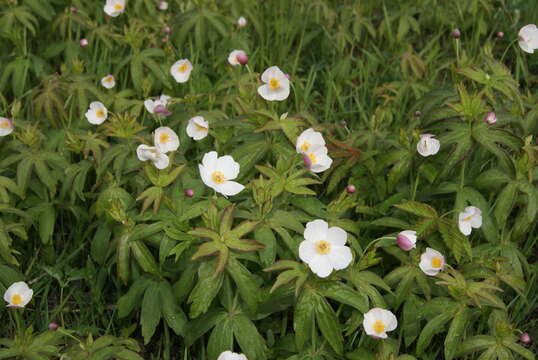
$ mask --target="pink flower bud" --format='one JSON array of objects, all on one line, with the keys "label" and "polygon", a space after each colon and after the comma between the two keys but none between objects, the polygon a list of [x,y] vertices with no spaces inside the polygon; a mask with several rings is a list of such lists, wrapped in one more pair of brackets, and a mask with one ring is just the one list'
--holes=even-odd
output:
[{"label": "pink flower bud", "polygon": [[461,37],[461,33],[459,29],[455,28],[457,29],[452,30],[451,35],[453,38],[458,39]]},{"label": "pink flower bud", "polygon": [[496,35],[497,38],[502,39],[504,36],[504,32],[497,32]]},{"label": "pink flower bud", "polygon": [[163,32],[166,34],[170,34],[171,32],[171,28],[168,26],[167,26],[163,28]]},{"label": "pink flower bud", "polygon": [[343,120],[341,122],[340,120],[340,125],[343,127],[347,126],[347,121]]},{"label": "pink flower bud", "polygon": [[349,194],[351,194],[355,193],[356,189],[356,187],[352,184],[348,184],[346,188],[346,192]]},{"label": "pink flower bud", "polygon": [[415,112],[415,116],[418,117],[419,117],[423,114],[420,113],[422,112],[418,110]]},{"label": "pink flower bud", "polygon": [[78,8],[74,7],[70,7],[70,11],[73,13],[77,13],[78,12]]},{"label": "pink flower bud", "polygon": [[519,339],[522,343],[527,345],[531,343],[533,341],[528,333],[522,333],[519,338]]},{"label": "pink flower bud", "polygon": [[164,116],[168,116],[172,114],[172,112],[167,109],[164,105],[160,104],[154,107],[154,112],[155,114],[159,114]]},{"label": "pink flower bud", "polygon": [[303,153],[302,155],[303,157],[304,165],[309,169],[310,169],[312,165],[312,161],[308,155],[308,154]]},{"label": "pink flower bud", "polygon": [[193,197],[194,195],[194,190],[192,189],[186,189],[184,192],[185,196],[188,197]]},{"label": "pink flower bud", "polygon": [[163,43],[167,43],[168,41],[168,39],[166,38],[161,38],[161,42]]},{"label": "pink flower bud", "polygon": [[490,125],[492,125],[496,123],[497,121],[496,114],[493,112],[488,112],[484,118],[484,120]]},{"label": "pink flower bud", "polygon": [[248,58],[246,54],[244,53],[239,53],[236,58],[239,63],[239,64],[244,65],[248,63]]},{"label": "pink flower bud", "polygon": [[88,40],[85,38],[84,38],[80,40],[80,46],[83,47],[87,47],[89,44]]},{"label": "pink flower bud", "polygon": [[158,5],[158,9],[163,11],[168,9],[168,2],[164,1],[160,1]]},{"label": "pink flower bud", "polygon": [[397,244],[401,249],[405,251],[409,251],[414,248],[416,247],[416,242],[417,238],[416,236],[416,232],[411,230],[407,230],[399,233],[396,240]]},{"label": "pink flower bud", "polygon": [[49,330],[54,331],[56,331],[59,327],[59,325],[57,323],[53,322],[48,325]]}]

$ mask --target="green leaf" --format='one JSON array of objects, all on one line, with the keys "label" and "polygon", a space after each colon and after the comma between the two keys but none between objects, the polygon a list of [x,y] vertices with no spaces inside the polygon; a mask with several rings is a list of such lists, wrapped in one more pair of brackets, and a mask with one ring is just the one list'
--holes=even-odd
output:
[{"label": "green leaf", "polygon": [[40,238],[43,244],[47,244],[51,239],[54,232],[55,219],[56,217],[55,210],[52,204],[46,204],[41,208],[39,216],[39,232]]},{"label": "green leaf", "polygon": [[144,343],[148,345],[161,319],[161,295],[158,282],[152,282],[145,291],[142,303],[140,322],[142,329],[142,335],[144,338]]},{"label": "green leaf", "polygon": [[121,318],[125,317],[131,313],[142,301],[143,295],[147,288],[150,283],[147,277],[141,277],[134,282],[129,289],[129,291],[118,300],[118,316]]},{"label": "green leaf", "polygon": [[266,226],[262,226],[257,228],[254,233],[254,238],[256,241],[264,246],[264,248],[258,252],[262,266],[268,266],[274,263],[276,258],[277,248],[276,238],[274,234],[270,228]]},{"label": "green leaf", "polygon": [[195,318],[204,313],[208,310],[213,300],[220,290],[223,280],[223,273],[221,272],[214,274],[215,266],[215,261],[207,261],[200,264],[198,275],[198,282],[190,295],[188,301],[191,304],[189,316],[191,318]]},{"label": "green leaf", "polygon": [[234,326],[232,322],[232,318],[228,317],[224,317],[214,328],[208,340],[207,347],[208,359],[216,359],[222,352],[227,351],[233,348]]},{"label": "green leaf", "polygon": [[184,336],[187,322],[186,316],[181,309],[178,302],[174,295],[171,287],[168,281],[164,280],[160,282],[160,288],[159,290],[162,302],[162,314],[164,319],[168,325],[172,328],[174,332],[178,335]]},{"label": "green leaf", "polygon": [[233,318],[233,331],[235,338],[241,349],[248,359],[256,359],[263,360],[267,359],[266,354],[266,347],[264,339],[259,333],[255,325],[243,314],[239,314]]},{"label": "green leaf", "polygon": [[239,293],[241,297],[245,302],[254,314],[258,302],[260,301],[260,290],[253,276],[238,260],[233,257],[230,257],[226,266],[227,271],[233,279],[237,286]]},{"label": "green leaf", "polygon": [[518,188],[518,184],[515,182],[509,182],[504,188],[497,196],[496,203],[494,211],[494,215],[500,228],[504,227],[512,209],[516,196]]},{"label": "green leaf", "polygon": [[366,313],[369,309],[368,298],[364,295],[359,293],[352,288],[340,282],[334,282],[323,290],[324,296],[328,297],[341,303],[349,305],[357,309],[362,313]]},{"label": "green leaf", "polygon": [[417,344],[417,354],[419,355],[424,353],[424,351],[429,345],[434,335],[440,333],[444,331],[444,325],[452,318],[453,314],[452,312],[445,312],[435,317],[429,321],[423,329],[418,339]]},{"label": "green leaf", "polygon": [[413,214],[421,217],[432,218],[437,218],[438,216],[436,210],[429,205],[414,201],[408,201],[408,202],[396,205],[394,206],[402,210]]},{"label": "green leaf", "polygon": [[341,328],[335,313],[334,311],[324,298],[320,296],[315,296],[316,304],[315,306],[316,320],[321,332],[330,345],[337,354],[343,354],[343,344],[344,340],[341,332]]},{"label": "green leaf", "polygon": [[479,335],[469,338],[462,343],[457,350],[457,356],[461,356],[475,352],[483,350],[494,347],[498,341],[495,337],[486,335]]},{"label": "green leaf", "polygon": [[315,296],[312,290],[305,290],[301,294],[296,304],[293,319],[293,325],[297,347],[301,351],[305,344],[310,337],[314,320],[316,304]]},{"label": "green leaf", "polygon": [[451,360],[455,357],[461,343],[461,341],[465,336],[465,330],[467,325],[468,319],[468,311],[465,306],[461,306],[454,316],[445,339],[444,346],[445,344],[444,352],[446,360]]}]

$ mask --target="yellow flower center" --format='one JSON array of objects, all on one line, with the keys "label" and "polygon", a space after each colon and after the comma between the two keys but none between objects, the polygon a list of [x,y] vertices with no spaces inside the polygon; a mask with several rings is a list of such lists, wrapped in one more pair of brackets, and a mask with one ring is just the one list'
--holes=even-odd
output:
[{"label": "yellow flower center", "polygon": [[185,73],[188,69],[188,64],[185,62],[182,63],[182,64],[178,66],[178,71],[182,73]]},{"label": "yellow flower center", "polygon": [[219,171],[214,171],[211,176],[212,179],[215,183],[220,184],[224,182],[225,182],[225,178],[223,173]]},{"label": "yellow flower center", "polygon": [[300,147],[301,150],[305,152],[307,152],[311,145],[309,142],[305,141]]},{"label": "yellow flower center", "polygon": [[104,110],[100,109],[99,108],[96,112],[96,116],[99,118],[101,118],[105,117],[105,113]]},{"label": "yellow flower center", "polygon": [[111,76],[109,76],[105,78],[105,82],[111,82],[115,79]]},{"label": "yellow flower center", "polygon": [[114,9],[117,11],[121,11],[123,9],[123,5],[119,3],[117,3],[114,5]]},{"label": "yellow flower center", "polygon": [[3,128],[8,128],[10,125],[8,121],[2,121],[4,122],[0,122],[0,127]]},{"label": "yellow flower center", "polygon": [[310,159],[312,164],[316,164],[317,163],[317,159],[314,153],[309,153],[308,156]]},{"label": "yellow flower center", "polygon": [[324,255],[329,253],[331,249],[331,244],[328,242],[324,240],[320,240],[322,241],[318,241],[315,246],[315,249],[318,254]]},{"label": "yellow flower center", "polygon": [[464,217],[463,221],[470,221],[472,218],[472,216],[469,216],[465,218]]},{"label": "yellow flower center", "polygon": [[382,321],[378,320],[374,323],[373,328],[373,330],[377,333],[379,334],[384,332],[385,328],[385,326]]},{"label": "yellow flower center", "polygon": [[19,294],[15,294],[14,296],[13,294],[11,301],[13,305],[17,305],[18,306],[22,304],[22,296]]},{"label": "yellow flower center", "polygon": [[269,82],[269,87],[273,90],[277,90],[281,87],[280,84],[279,80],[276,78],[271,78]]},{"label": "yellow flower center", "polygon": [[440,268],[442,265],[442,259],[439,257],[435,257],[431,259],[431,266],[434,268]]},{"label": "yellow flower center", "polygon": [[170,139],[170,135],[167,133],[161,133],[159,136],[159,142],[163,143],[167,143]]},{"label": "yellow flower center", "polygon": [[203,131],[207,130],[207,128],[203,126],[196,124],[195,125],[196,129],[199,131]]}]

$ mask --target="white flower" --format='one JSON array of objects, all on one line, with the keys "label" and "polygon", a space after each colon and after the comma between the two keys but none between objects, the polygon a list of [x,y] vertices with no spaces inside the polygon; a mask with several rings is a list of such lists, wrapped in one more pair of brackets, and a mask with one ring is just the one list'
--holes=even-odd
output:
[{"label": "white flower", "polygon": [[417,150],[419,154],[425,157],[432,155],[434,155],[438,152],[440,148],[440,144],[439,140],[435,139],[433,134],[422,134],[418,143],[417,144]]},{"label": "white flower", "polygon": [[7,118],[1,117],[0,118],[0,136],[6,136],[12,133],[14,129],[14,126],[11,120]]},{"label": "white flower", "polygon": [[202,164],[199,164],[199,169],[202,180],[207,186],[226,196],[236,195],[244,189],[244,186],[231,180],[237,178],[240,170],[240,165],[229,155],[218,157],[217,152],[212,151],[205,154],[202,161]]},{"label": "white flower", "polygon": [[247,21],[242,15],[237,21],[237,25],[241,28],[246,26],[247,25]]},{"label": "white flower", "polygon": [[155,108],[159,105],[166,107],[167,103],[168,105],[168,100],[172,97],[162,94],[159,99],[156,100],[148,99],[144,101],[144,105],[148,112],[152,114],[156,113],[155,112]]},{"label": "white flower", "polygon": [[107,118],[108,116],[108,112],[106,108],[101,102],[95,101],[91,102],[88,110],[85,114],[85,115],[87,119],[91,124],[98,125],[102,124]]},{"label": "white flower", "polygon": [[15,282],[7,289],[4,295],[4,300],[8,303],[7,307],[21,308],[25,307],[29,303],[32,298],[33,294],[33,290],[29,288],[29,286],[24,282]]},{"label": "white flower", "polygon": [[325,142],[321,133],[320,132],[316,132],[313,128],[309,128],[301,133],[297,139],[296,148],[297,153],[306,153],[312,148],[321,146],[325,146]]},{"label": "white flower", "polygon": [[303,153],[303,157],[305,164],[309,170],[315,173],[322,172],[330,168],[333,161],[328,155],[328,149],[324,146],[317,146],[315,147],[311,147],[308,152]]},{"label": "white flower", "polygon": [[440,271],[444,270],[445,264],[445,259],[443,255],[439,252],[435,250],[428,247],[425,252],[421,254],[421,260],[419,266],[426,275],[433,276],[437,275]]},{"label": "white flower", "polygon": [[164,11],[168,9],[168,2],[164,1],[160,1],[158,5],[158,9]]},{"label": "white flower", "polygon": [[208,135],[209,125],[207,121],[205,121],[203,117],[199,116],[195,116],[189,120],[186,130],[188,136],[195,140],[200,140],[204,138]]},{"label": "white flower", "polygon": [[177,150],[180,144],[179,139],[177,135],[171,128],[167,127],[160,127],[155,130],[154,137],[154,144],[157,149],[162,153],[166,153]]},{"label": "white flower", "polygon": [[240,354],[229,351],[224,351],[226,352],[221,353],[217,359],[218,360],[248,360],[246,356],[244,354]]},{"label": "white flower", "polygon": [[102,86],[108,89],[114,88],[116,84],[115,80],[115,78],[113,75],[109,74],[101,79],[101,82]]},{"label": "white flower", "polygon": [[276,66],[272,66],[265,70],[261,77],[261,79],[265,84],[258,88],[258,94],[266,100],[271,101],[280,101],[284,100],[289,96],[290,92],[290,85],[288,77]]},{"label": "white flower", "polygon": [[182,83],[187,82],[189,78],[193,68],[193,66],[189,60],[187,59],[181,59],[174,63],[171,68],[170,71],[171,74],[178,83]]},{"label": "white flower", "polygon": [[363,326],[367,335],[371,336],[375,338],[379,338],[384,339],[388,337],[386,333],[394,330],[397,328],[398,322],[396,317],[391,311],[380,308],[373,308],[364,314]]},{"label": "white flower", "polygon": [[235,66],[245,64],[248,59],[246,53],[242,50],[234,50],[229,54],[228,58],[228,62],[233,66]]},{"label": "white flower", "polygon": [[397,237],[397,243],[400,248],[405,251],[409,251],[414,248],[416,248],[416,244],[417,238],[416,231],[409,230],[405,230],[405,231],[400,232]]},{"label": "white flower", "polygon": [[112,17],[116,17],[123,13],[125,9],[125,0],[106,0],[106,3],[104,7],[104,10],[106,14]]},{"label": "white flower", "polygon": [[530,24],[521,28],[518,35],[518,39],[519,45],[523,51],[533,54],[534,50],[538,49],[538,27],[534,24]]},{"label": "white flower", "polygon": [[349,266],[352,260],[352,254],[350,248],[346,246],[347,234],[343,229],[335,226],[329,228],[327,221],[318,219],[307,223],[304,233],[304,238],[299,247],[299,256],[302,261],[309,265],[311,271],[320,277],[324,278],[330,275],[333,270],[342,270]]},{"label": "white flower", "polygon": [[481,211],[478,207],[470,206],[466,207],[464,211],[459,213],[459,217],[458,222],[459,229],[463,234],[467,236],[471,234],[473,228],[480,228],[482,225],[482,218]]},{"label": "white flower", "polygon": [[158,148],[142,144],[138,146],[137,151],[136,149],[138,159],[144,162],[149,160],[153,163],[156,168],[160,169],[164,169],[168,167],[169,163],[169,157],[164,153],[160,152]]}]

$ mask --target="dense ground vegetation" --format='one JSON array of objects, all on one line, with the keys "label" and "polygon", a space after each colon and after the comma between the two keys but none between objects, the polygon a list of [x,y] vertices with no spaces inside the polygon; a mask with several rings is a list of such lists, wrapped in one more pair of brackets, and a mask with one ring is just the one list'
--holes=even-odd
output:
[{"label": "dense ground vegetation", "polygon": [[[519,336],[525,332],[538,339],[538,165],[538,53],[525,53],[517,43],[520,28],[538,21],[538,2],[521,0],[169,0],[167,8],[157,0],[129,0],[123,8],[104,10],[105,0],[0,0],[0,118],[0,159],[0,291],[24,280],[34,292],[25,308],[1,308],[0,359],[215,359],[226,349],[245,354],[249,360],[282,359],[426,359],[535,359],[537,344]],[[305,231],[317,218],[346,231],[351,258],[340,261],[330,275],[304,252],[302,241],[310,241],[315,231]],[[386,321],[387,339],[371,337],[365,316],[374,307],[393,312],[398,326],[390,332]],[[296,142],[309,127],[322,134],[331,163],[316,169],[317,158]],[[226,158],[221,170],[206,155],[212,151],[233,157],[240,167],[231,196],[222,195],[223,176],[236,165]],[[290,93],[283,101],[269,101],[257,91],[265,81],[268,92],[289,81]],[[172,139],[179,144],[161,153],[157,141]],[[5,301],[23,306],[26,297],[9,293]],[[283,71],[262,81],[261,74],[272,65]],[[427,260],[443,271],[425,269],[423,252],[435,257]],[[465,231],[462,222],[480,217],[479,225]],[[328,238],[319,255],[338,247]],[[238,48],[245,53],[232,56],[233,67],[227,56]],[[438,139],[439,152],[430,150]]]}]

